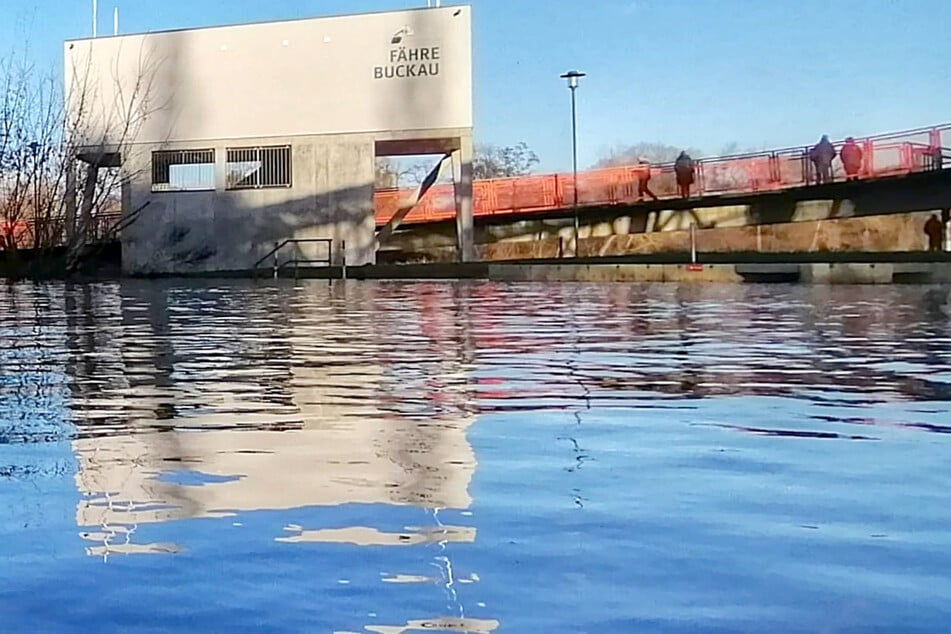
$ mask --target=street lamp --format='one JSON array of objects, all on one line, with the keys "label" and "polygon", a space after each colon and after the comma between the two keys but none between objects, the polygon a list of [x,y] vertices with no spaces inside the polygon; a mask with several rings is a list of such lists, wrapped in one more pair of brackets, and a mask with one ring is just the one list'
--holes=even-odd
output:
[{"label": "street lamp", "polygon": [[28,145],[31,151],[33,159],[33,184],[34,188],[33,213],[34,235],[34,250],[41,245],[45,246],[41,234],[45,234],[45,227],[41,228],[41,223],[39,207],[39,166],[38,155],[39,145],[35,140]]},{"label": "street lamp", "polygon": [[573,174],[573,193],[574,227],[575,240],[574,251],[575,257],[577,257],[578,251],[579,218],[578,215],[578,184],[577,127],[576,90],[579,84],[579,79],[587,75],[574,69],[561,75],[560,77],[566,80],[571,96],[572,136]]}]

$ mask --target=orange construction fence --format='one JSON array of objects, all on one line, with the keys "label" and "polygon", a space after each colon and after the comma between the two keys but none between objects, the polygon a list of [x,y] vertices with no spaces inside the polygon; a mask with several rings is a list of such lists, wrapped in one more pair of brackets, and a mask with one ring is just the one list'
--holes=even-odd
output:
[{"label": "orange construction fence", "polygon": [[[755,193],[781,190],[810,185],[815,179],[815,170],[809,158],[810,145],[729,156],[695,159],[695,180],[691,190],[691,196]],[[863,154],[863,163],[857,178],[871,179],[942,168],[951,161],[951,124],[855,139]],[[559,173],[475,181],[473,185],[473,214],[480,217],[530,213],[571,208],[574,202],[574,179],[572,174]],[[674,198],[678,195],[673,163],[657,165],[632,165],[585,171],[578,174],[577,183],[579,207],[605,206],[638,203],[638,184],[645,172],[650,171],[649,189],[660,199]],[[451,220],[455,215],[454,187],[444,184],[434,186],[402,222],[407,223],[424,223]],[[384,225],[396,212],[401,202],[412,196],[415,190],[391,189],[377,191],[375,195],[375,217],[378,226]],[[833,180],[844,180],[845,172],[838,158],[833,165]],[[835,143],[838,151],[842,141]]]}]

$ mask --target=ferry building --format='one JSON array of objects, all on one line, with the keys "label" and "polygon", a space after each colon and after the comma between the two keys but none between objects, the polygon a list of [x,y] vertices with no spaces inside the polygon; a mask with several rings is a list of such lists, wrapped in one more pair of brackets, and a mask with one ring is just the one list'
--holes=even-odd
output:
[{"label": "ferry building", "polygon": [[65,45],[65,89],[83,181],[69,185],[74,188],[90,187],[101,168],[121,169],[123,214],[133,221],[122,233],[123,272],[132,275],[207,273],[250,270],[280,244],[292,243],[295,250],[322,249],[333,264],[361,265],[375,262],[376,240],[373,200],[376,157],[431,154],[451,159],[454,176],[459,257],[467,260],[472,254],[472,122],[471,11],[468,5],[414,10],[172,31],[68,41]]}]

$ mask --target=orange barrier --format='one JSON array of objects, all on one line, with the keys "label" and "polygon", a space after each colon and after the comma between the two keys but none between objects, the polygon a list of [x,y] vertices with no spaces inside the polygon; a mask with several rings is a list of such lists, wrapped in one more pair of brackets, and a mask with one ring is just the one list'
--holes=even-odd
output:
[{"label": "orange barrier", "polygon": [[[13,222],[0,220],[0,250],[27,249],[34,248],[37,242],[37,230],[43,231],[34,220]],[[87,228],[87,235],[90,240],[97,242],[113,239],[117,233],[116,228],[121,218],[121,213],[115,212],[107,212],[92,216],[92,225]],[[66,241],[63,235],[65,228],[65,219],[61,216],[48,219],[45,224],[47,228],[45,233],[46,237],[40,242],[48,246],[62,246]]]},{"label": "orange barrier", "polygon": [[[767,192],[805,186],[815,181],[815,169],[808,157],[811,146],[799,147],[695,160],[695,181],[691,190],[691,196],[700,196]],[[946,162],[951,164],[951,124],[855,139],[863,153],[863,166],[857,177],[861,179],[871,179],[942,168]],[[473,214],[480,217],[570,209],[574,200],[573,175],[563,173],[476,181],[473,185]],[[579,172],[577,182],[579,206],[589,207],[637,203],[638,179],[646,168],[640,164]],[[433,187],[402,223],[423,223],[450,220],[456,216],[453,185],[438,185]],[[412,195],[414,190],[379,190],[375,195],[375,218],[378,226],[384,225],[395,213],[401,200]],[[677,197],[677,186],[672,163],[651,166],[650,189],[661,199]],[[838,157],[833,164],[833,179],[841,181],[847,177]],[[834,143],[839,151],[842,141]]]},{"label": "orange barrier", "polygon": [[6,249],[23,248],[32,245],[32,238],[29,225],[21,221],[0,221],[0,250]]}]

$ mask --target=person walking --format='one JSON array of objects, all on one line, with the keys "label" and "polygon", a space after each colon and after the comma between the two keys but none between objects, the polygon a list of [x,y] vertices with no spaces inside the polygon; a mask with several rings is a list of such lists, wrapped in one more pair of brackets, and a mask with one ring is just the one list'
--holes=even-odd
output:
[{"label": "person walking", "polygon": [[941,146],[937,146],[931,149],[932,169],[939,170],[943,169],[944,157],[943,150]]},{"label": "person walking", "polygon": [[928,251],[941,251],[945,229],[944,224],[941,219],[937,214],[932,214],[924,226],[924,231],[928,238]]},{"label": "person walking", "polygon": [[809,157],[815,166],[816,174],[816,184],[832,183],[832,163],[836,155],[835,147],[829,140],[827,135],[823,135],[818,143],[809,151]]},{"label": "person walking", "polygon": [[649,183],[651,176],[651,166],[649,160],[645,157],[638,157],[638,164],[639,168],[638,173],[638,202],[643,201],[645,194],[655,201],[659,198],[649,189]]},{"label": "person walking", "polygon": [[840,159],[846,174],[846,180],[850,181],[858,179],[863,166],[863,151],[860,146],[856,143],[853,137],[848,137],[845,142],[839,153]]},{"label": "person walking", "polygon": [[695,165],[693,159],[688,155],[686,151],[682,151],[675,161],[674,168],[680,196],[685,199],[689,198],[690,194],[690,188],[694,181]]}]

